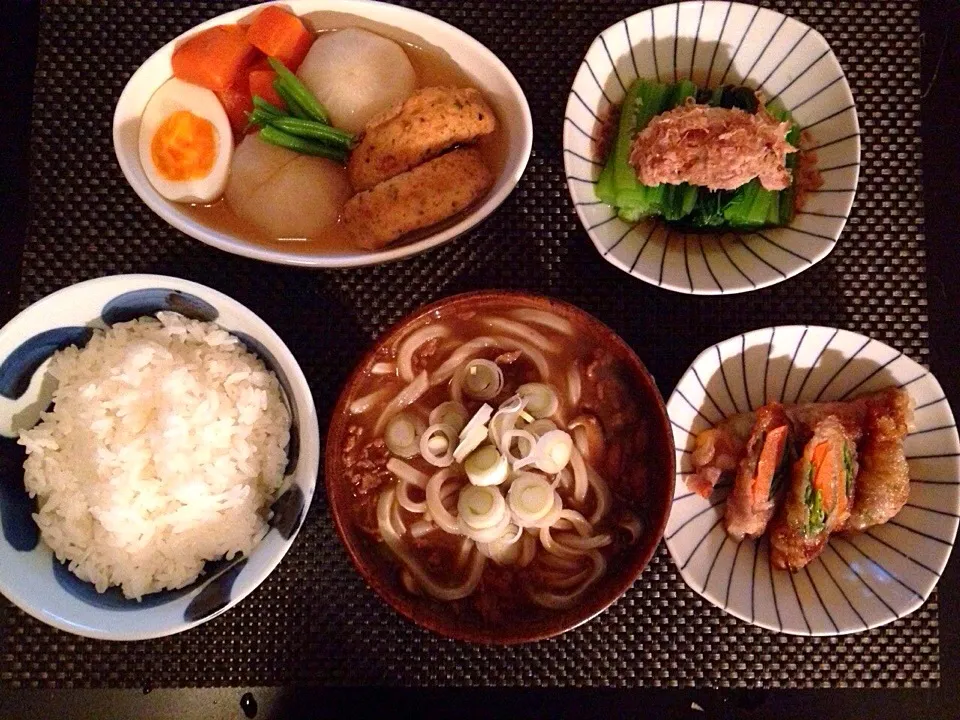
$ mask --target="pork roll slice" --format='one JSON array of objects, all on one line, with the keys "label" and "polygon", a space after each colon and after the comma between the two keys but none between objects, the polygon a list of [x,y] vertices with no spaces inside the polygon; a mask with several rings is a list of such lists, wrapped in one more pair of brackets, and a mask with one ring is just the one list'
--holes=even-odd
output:
[{"label": "pork roll slice", "polygon": [[829,416],[818,423],[800,458],[793,466],[790,485],[784,503],[772,522],[770,535],[771,559],[774,566],[792,571],[800,570],[822,552],[831,533],[843,527],[849,517],[854,495],[854,479],[857,473],[856,446],[837,417]]},{"label": "pork roll slice", "polygon": [[856,493],[851,512],[844,529],[858,531],[886,522],[897,514],[908,500],[910,488],[909,469],[904,450],[904,438],[913,426],[913,402],[909,395],[901,389],[892,388],[871,396],[864,425],[864,438],[860,445],[859,457],[860,467],[855,482]]},{"label": "pork roll slice", "polygon": [[695,472],[685,478],[688,488],[706,498],[711,495],[716,484],[724,474],[729,474],[736,470],[741,459],[754,422],[754,413],[731,416],[715,426],[698,434],[696,438],[692,459]]},{"label": "pork roll slice", "polygon": [[791,425],[782,405],[774,403],[762,407],[756,411],[756,419],[742,459],[739,464],[733,487],[727,502],[725,518],[727,532],[738,541],[746,537],[758,537],[762,535],[774,513],[777,498],[787,476],[792,458]]}]

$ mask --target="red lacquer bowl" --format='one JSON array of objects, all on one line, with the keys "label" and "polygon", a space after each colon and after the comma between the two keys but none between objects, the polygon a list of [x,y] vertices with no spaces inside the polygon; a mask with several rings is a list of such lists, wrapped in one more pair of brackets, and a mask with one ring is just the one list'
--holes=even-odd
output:
[{"label": "red lacquer bowl", "polygon": [[[348,379],[335,408],[326,443],[325,475],[330,508],[338,531],[355,566],[370,586],[400,613],[425,628],[454,639],[487,644],[512,644],[536,641],[558,635],[593,618],[627,591],[647,565],[663,534],[673,494],[675,449],[664,403],[651,375],[630,347],[608,327],[575,306],[549,298],[525,293],[502,291],[481,291],[454,296],[419,309],[392,327],[370,349]],[[546,310],[569,320],[584,332],[577,335],[577,341],[595,345],[610,351],[637,400],[647,424],[647,442],[642,456],[634,460],[647,466],[647,484],[641,491],[631,491],[608,478],[613,493],[641,519],[643,530],[640,539],[610,560],[606,574],[587,591],[579,604],[567,610],[541,612],[487,622],[474,610],[409,593],[400,582],[399,564],[386,549],[359,528],[353,508],[352,486],[345,471],[343,448],[351,418],[347,409],[360,383],[365,382],[381,348],[394,345],[398,338],[421,324],[447,316],[504,304]]]}]

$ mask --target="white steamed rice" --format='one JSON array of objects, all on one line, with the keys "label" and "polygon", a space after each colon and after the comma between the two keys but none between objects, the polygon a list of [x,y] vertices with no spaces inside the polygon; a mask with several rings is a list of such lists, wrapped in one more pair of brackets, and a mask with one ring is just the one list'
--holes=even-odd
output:
[{"label": "white steamed rice", "polygon": [[291,419],[276,377],[231,334],[211,323],[194,321],[172,312],[160,312],[156,318],[143,318],[98,331],[82,351],[73,346],[55,355],[48,370],[58,381],[54,409],[36,427],[21,433],[19,442],[26,447],[25,482],[28,493],[38,498],[39,512],[34,515],[43,539],[77,576],[94,584],[100,592],[119,584],[127,597],[138,598],[147,593],[182,587],[196,579],[206,561],[249,552],[265,533],[268,507],[283,481]]}]

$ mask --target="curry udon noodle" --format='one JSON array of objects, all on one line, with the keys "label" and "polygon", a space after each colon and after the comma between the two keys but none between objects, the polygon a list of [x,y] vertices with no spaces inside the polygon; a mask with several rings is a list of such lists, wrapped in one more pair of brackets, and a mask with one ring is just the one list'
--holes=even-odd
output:
[{"label": "curry udon noodle", "polygon": [[582,322],[521,303],[503,301],[432,313],[377,352],[349,399],[343,459],[354,500],[355,521],[366,535],[380,540],[399,563],[401,584],[409,593],[472,604],[485,620],[494,620],[520,604],[561,611],[574,607],[606,572],[611,562],[644,535],[644,519],[630,509],[630,502],[644,495],[651,464],[642,462],[649,436],[640,396],[621,356]]}]

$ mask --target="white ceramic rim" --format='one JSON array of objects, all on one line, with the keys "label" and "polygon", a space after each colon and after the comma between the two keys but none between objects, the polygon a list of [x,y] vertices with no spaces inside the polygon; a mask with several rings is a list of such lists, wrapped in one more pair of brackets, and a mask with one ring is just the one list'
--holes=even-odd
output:
[{"label": "white ceramic rim", "polygon": [[[727,583],[726,598],[715,597],[710,581],[713,570],[713,566],[708,570],[706,581],[693,572],[698,568],[703,569],[703,563],[699,562],[691,566],[687,565],[696,553],[699,546],[684,560],[677,553],[678,549],[672,540],[684,527],[688,522],[726,501],[701,500],[687,488],[681,458],[688,449],[692,434],[681,418],[671,414],[671,409],[677,405],[692,409],[695,417],[701,413],[680,390],[690,375],[694,373],[700,385],[710,381],[697,375],[696,367],[701,360],[716,354],[721,367],[724,362],[719,358],[744,357],[742,352],[724,356],[720,346],[742,342],[742,346],[749,350],[754,345],[747,345],[747,340],[752,336],[763,336],[769,333],[770,337],[762,339],[771,343],[778,332],[800,334],[800,338],[783,385],[784,391],[788,386],[788,382],[793,374],[794,364],[803,341],[809,331],[832,333],[826,344],[820,350],[814,365],[807,370],[806,377],[801,383],[798,395],[807,387],[806,383],[817,363],[840,333],[844,333],[846,339],[862,340],[857,351],[845,359],[843,363],[822,389],[829,387],[847,368],[850,361],[869,345],[875,345],[886,352],[890,359],[878,367],[876,371],[883,370],[896,363],[906,363],[913,372],[921,371],[899,385],[903,388],[910,387],[912,395],[917,386],[928,386],[924,390],[932,390],[936,398],[916,407],[917,411],[944,404],[938,411],[949,422],[945,425],[911,431],[904,442],[909,442],[913,436],[919,436],[935,431],[943,431],[947,436],[941,441],[943,446],[950,446],[960,449],[960,441],[955,420],[947,397],[933,373],[902,352],[898,351],[882,342],[856,332],[824,326],[808,325],[785,325],[760,328],[744,332],[719,341],[700,352],[680,378],[667,403],[667,408],[677,449],[677,464],[674,500],[690,498],[702,503],[708,503],[708,507],[687,519],[679,528],[675,528],[672,534],[669,532],[671,517],[668,521],[668,530],[664,535],[664,541],[673,562],[688,587],[720,610],[752,625],[783,634],[813,637],[823,637],[838,636],[862,632],[886,625],[897,620],[904,618],[921,607],[928,599],[936,586],[952,554],[953,547],[955,543],[960,512],[960,482],[945,483],[939,480],[917,479],[913,462],[934,459],[951,458],[954,463],[960,462],[955,458],[956,452],[941,456],[925,454],[912,456],[907,447],[907,458],[911,465],[910,471],[912,482],[933,483],[938,486],[946,486],[951,493],[949,506],[933,509],[928,507],[916,506],[918,510],[932,512],[953,518],[951,528],[944,537],[929,537],[938,547],[946,545],[946,551],[942,553],[942,559],[933,560],[921,554],[924,564],[918,564],[916,556],[889,544],[889,551],[896,555],[900,555],[911,564],[921,568],[926,574],[935,576],[923,589],[922,597],[910,585],[910,590],[916,597],[894,611],[857,572],[853,571],[859,579],[890,611],[891,615],[884,615],[872,620],[865,620],[831,574],[830,579],[840,592],[846,602],[861,621],[861,625],[842,626],[826,608],[824,601],[815,583],[810,579],[811,584],[816,594],[816,600],[823,609],[836,631],[813,630],[793,580],[794,575],[790,574],[793,590],[800,608],[800,615],[807,626],[807,631],[786,626],[781,616],[780,608],[776,607],[777,592],[773,590],[773,596],[777,619],[780,623],[779,627],[770,622],[759,619],[755,610],[753,617],[733,606],[730,602],[730,588],[739,556],[739,547],[731,566]],[[851,545],[868,560],[868,564],[878,565],[881,571],[901,584],[904,582],[869,556],[858,546],[841,536],[842,541]],[[739,396],[740,376],[732,377],[728,382],[726,374],[722,373],[724,385],[728,388],[734,388]],[[855,396],[862,385],[865,389],[871,389],[869,382],[876,376],[876,372],[852,387],[850,392]],[[753,410],[752,392],[748,387],[749,381],[745,381],[743,386],[746,400]],[[725,403],[714,399],[704,387],[706,395],[715,410],[720,410],[725,415],[727,411],[718,406],[717,402]],[[740,544],[753,544],[757,547],[766,544],[765,537],[757,541],[745,540]],[[732,406],[739,410],[739,400],[734,398],[734,393],[727,389]],[[713,561],[715,565],[727,541],[725,532],[724,539]],[[756,576],[757,571],[755,558],[753,573],[753,582],[757,583]],[[911,496],[905,509],[910,507],[914,500],[912,487]],[[712,528],[699,542],[703,542],[712,532]],[[906,530],[915,533],[913,528],[904,526]],[[759,596],[753,595],[753,601],[757,602]],[[745,371],[747,364],[740,364]],[[856,540],[862,533],[853,536]],[[900,514],[891,520],[898,520]],[[922,478],[930,478],[925,473]],[[819,557],[813,562],[821,562]],[[808,348],[804,354],[811,353]],[[768,395],[764,400],[773,398]],[[838,551],[840,557],[847,561]],[[771,576],[771,587],[774,582]],[[844,585],[850,590],[850,585]],[[776,571],[784,575],[783,571]]]},{"label": "white ceramic rim", "polygon": [[147,640],[173,635],[193,628],[215,618],[231,609],[259,587],[280,563],[295,541],[308,513],[316,488],[320,457],[319,425],[313,396],[300,366],[285,343],[258,315],[241,303],[221,292],[204,285],[170,276],[151,274],[120,274],[86,280],[53,292],[24,309],[0,329],[0,336],[28,321],[24,316],[48,305],[53,305],[66,296],[91,287],[121,280],[128,283],[128,290],[158,287],[172,287],[231,306],[240,313],[262,326],[262,336],[269,337],[271,354],[283,365],[292,389],[306,398],[306,406],[299,407],[301,436],[315,439],[299,448],[298,468],[302,462],[311,470],[313,479],[309,487],[304,489],[303,519],[296,527],[280,553],[258,572],[245,578],[244,587],[240,590],[234,584],[235,592],[224,607],[198,620],[175,625],[163,631],[149,632],[126,631],[118,632],[98,632],[83,626],[72,625],[35,607],[22,595],[11,593],[0,572],[0,593],[25,613],[46,624],[74,635],[102,640],[119,641]]},{"label": "white ceramic rim", "polygon": [[[852,212],[858,185],[862,155],[861,130],[853,96],[846,78],[846,74],[825,38],[819,32],[805,24],[797,17],[784,15],[771,8],[726,0],[686,0],[678,3],[657,6],[629,16],[606,28],[593,39],[577,71],[566,105],[562,134],[562,142],[566,182],[573,206],[583,227],[597,251],[603,259],[633,277],[660,288],[685,294],[700,295],[730,295],[759,290],[789,279],[812,267],[827,257],[834,249]],[[852,183],[847,196],[836,207],[837,217],[843,216],[843,220],[831,238],[820,238],[831,241],[826,247],[812,256],[802,255],[794,249],[785,248],[765,237],[766,242],[781,256],[785,256],[792,265],[784,268],[776,267],[760,255],[759,260],[746,259],[759,267],[770,266],[776,273],[767,278],[751,279],[733,259],[726,257],[742,278],[736,284],[721,286],[707,260],[705,251],[703,260],[712,278],[712,284],[706,285],[695,284],[687,267],[687,284],[664,279],[663,260],[667,257],[666,248],[661,260],[660,278],[646,274],[636,265],[648,241],[660,232],[664,225],[660,219],[654,219],[652,228],[632,265],[610,254],[612,250],[634,230],[627,230],[613,246],[605,245],[594,229],[615,219],[615,215],[602,221],[589,217],[586,208],[600,203],[583,201],[586,195],[595,202],[596,198],[591,188],[582,188],[576,179],[584,173],[583,166],[574,167],[577,154],[571,147],[575,139],[580,133],[587,134],[585,130],[574,125],[571,116],[571,108],[586,105],[585,101],[577,95],[577,83],[591,53],[597,47],[602,47],[609,58],[610,51],[604,36],[622,25],[629,28],[629,23],[650,24],[639,20],[657,13],[669,13],[672,9],[679,24],[679,13],[692,6],[698,6],[702,9],[708,7],[726,6],[728,15],[731,8],[747,8],[754,11],[754,18],[760,14],[767,14],[781,18],[783,23],[790,22],[807,29],[807,33],[823,42],[827,49],[826,55],[834,60],[841,73],[839,79],[849,98],[855,137],[845,138],[854,140],[852,154],[857,158],[851,171]],[[723,248],[723,238],[731,236],[740,241],[753,256],[758,254],[735,233],[727,233],[709,235],[716,238]],[[616,70],[616,63],[611,56],[611,69],[606,77],[612,77]],[[691,257],[686,250],[686,237],[684,233],[684,255],[689,266]],[[601,79],[592,68],[588,68],[598,84],[602,84]],[[791,228],[798,221],[794,220],[787,228],[809,235],[805,230]],[[657,37],[675,37],[671,27],[666,35]],[[804,264],[798,265],[791,260],[792,255]],[[749,33],[753,23],[752,19],[744,35]],[[632,38],[634,48],[641,38]],[[743,232],[742,236],[747,237],[755,233]],[[693,260],[699,260],[699,255],[692,253]],[[822,218],[835,217],[831,213]],[[791,49],[783,59],[792,54]],[[591,163],[591,158],[581,157]],[[733,242],[728,245],[737,247]]]},{"label": "white ceramic rim", "polygon": [[[314,0],[288,0],[253,5],[219,15],[196,26],[162,46],[134,72],[117,101],[113,121],[113,142],[116,157],[128,184],[147,206],[167,223],[189,236],[211,246],[236,255],[273,263],[305,267],[342,268],[374,265],[403,259],[444,244],[469,231],[489,217],[512,193],[526,169],[532,151],[533,129],[531,112],[524,92],[509,68],[487,47],[469,35],[450,24],[419,11],[374,0],[327,0],[321,4]],[[475,46],[508,85],[521,113],[521,152],[509,158],[498,180],[503,186],[489,195],[455,224],[427,237],[408,244],[372,252],[355,252],[323,255],[280,251],[260,246],[211,229],[190,219],[184,213],[171,213],[158,193],[150,186],[136,178],[140,165],[139,155],[126,155],[121,152],[121,126],[124,120],[120,112],[129,100],[130,88],[142,77],[183,39],[216,25],[238,21],[269,5],[279,5],[293,9],[298,14],[318,11],[340,12],[368,16],[377,12],[413,18],[434,33],[450,35],[453,42]]]}]

